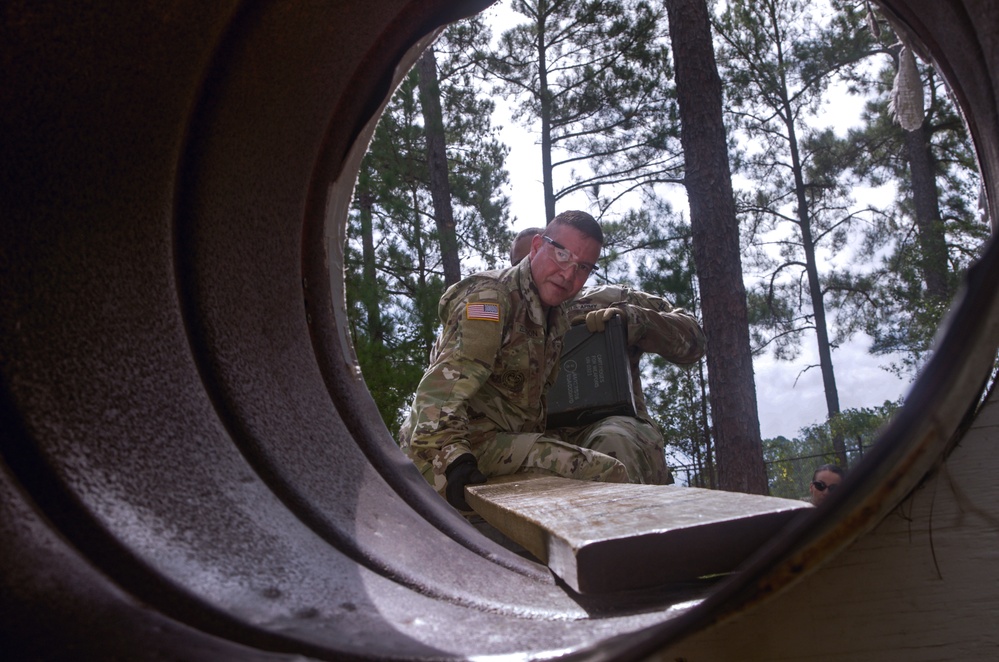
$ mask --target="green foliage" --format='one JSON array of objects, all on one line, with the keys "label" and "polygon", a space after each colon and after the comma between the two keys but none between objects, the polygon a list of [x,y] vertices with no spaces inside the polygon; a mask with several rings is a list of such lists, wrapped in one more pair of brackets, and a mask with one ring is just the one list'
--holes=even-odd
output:
[{"label": "green foliage", "polygon": [[[415,68],[402,82],[384,112],[361,167],[350,214],[345,264],[352,337],[365,380],[390,430],[396,434],[403,412],[423,373],[438,326],[437,305],[444,288],[442,259],[431,194],[427,158],[427,142],[419,100],[418,72]],[[489,37],[481,22],[469,21],[450,28],[438,43],[439,80],[452,207],[459,241],[459,258],[475,270],[504,264],[511,237],[508,215],[509,201],[500,189],[508,182],[503,163],[509,148],[500,143],[491,124],[492,102],[477,92],[468,45]]]},{"label": "green foliage", "polygon": [[[877,262],[870,275],[871,289],[865,297],[843,296],[840,305],[852,318],[852,323],[873,337],[873,354],[899,356],[893,367],[898,374],[914,374],[929,355],[934,337],[967,268],[980,253],[990,231],[979,206],[981,185],[974,152],[964,123],[939,75],[930,67],[919,63],[924,94],[925,120],[917,132],[906,132],[893,122],[889,109],[889,91],[897,67],[898,39],[885,25],[878,46],[880,66],[855,72],[850,81],[854,88],[868,96],[863,126],[849,132],[842,144],[852,146],[855,159],[849,162],[858,181],[873,186],[893,186],[896,199],[883,208],[868,230],[862,255]],[[913,157],[925,158],[931,171],[929,181],[917,181],[913,172]]]},{"label": "green foliage", "polygon": [[796,438],[789,439],[783,436],[763,440],[764,457],[768,467],[768,481],[771,495],[787,498],[807,499],[809,494],[808,487],[815,469],[824,464],[840,464],[833,441],[837,436],[845,440],[849,466],[843,467],[846,471],[864,456],[865,451],[876,443],[880,430],[889,422],[902,404],[900,400],[896,402],[887,401],[878,406],[848,409],[827,421],[802,428]]},{"label": "green foliage", "polygon": [[689,473],[690,485],[704,487],[716,487],[715,453],[707,417],[707,386],[702,362],[690,367],[682,367],[669,363],[657,356],[647,356],[643,366],[646,405],[655,422],[663,433],[668,464],[673,467],[683,466]]},{"label": "green foliage", "polygon": [[366,385],[374,398],[382,418],[393,435],[397,434],[402,421],[402,413],[408,405],[414,391],[422,375],[424,362],[421,345],[409,342],[397,340],[389,344],[374,341],[368,336],[355,333],[355,350],[362,370]]},{"label": "green foliage", "polygon": [[733,162],[747,183],[737,194],[739,210],[744,222],[747,263],[761,275],[749,297],[756,349],[773,348],[778,359],[795,359],[805,332],[815,332],[824,321],[822,281],[833,273],[818,270],[819,257],[835,255],[848,248],[861,213],[851,200],[849,184],[841,176],[847,156],[833,132],[818,125],[819,111],[829,102],[828,87],[851,70],[860,55],[867,52],[870,43],[855,17],[847,24],[842,14],[828,24],[820,23],[812,3],[795,0],[733,1],[719,17],[717,27],[722,43],[718,56],[728,83],[729,116],[740,142]]},{"label": "green foliage", "polygon": [[[708,388],[703,360],[692,366],[678,366],[654,355],[645,355],[642,364],[644,392],[648,411],[664,435],[668,462],[673,466],[684,466],[691,474],[679,478],[689,480],[693,486],[716,487],[715,454],[708,410]],[[658,250],[641,255],[636,272],[639,289],[666,297],[675,305],[696,314],[700,306],[689,225],[680,220],[666,217],[658,225]]]},{"label": "green foliage", "polygon": [[638,0],[517,0],[511,5],[526,21],[504,33],[496,51],[481,51],[480,63],[498,93],[515,101],[514,118],[539,134],[541,174],[545,188],[545,219],[555,215],[558,201],[579,190],[589,195],[601,218],[622,196],[664,181],[677,181],[681,162],[677,131],[678,125],[663,8],[659,4]]}]

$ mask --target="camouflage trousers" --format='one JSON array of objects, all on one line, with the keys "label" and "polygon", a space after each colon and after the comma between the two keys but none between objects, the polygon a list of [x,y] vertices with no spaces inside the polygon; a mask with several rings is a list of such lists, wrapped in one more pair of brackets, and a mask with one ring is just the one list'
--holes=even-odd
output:
[{"label": "camouflage trousers", "polygon": [[629,416],[610,416],[583,427],[563,428],[548,432],[573,444],[620,460],[628,470],[629,482],[661,485],[673,482],[665,460],[663,436],[656,427],[641,419]]},{"label": "camouflage trousers", "polygon": [[[622,462],[597,450],[582,447],[542,433],[514,433],[498,432],[478,436],[471,444],[471,449],[477,460],[479,470],[488,478],[520,472],[537,473],[561,476],[581,480],[609,482],[629,482],[628,470]],[[435,471],[432,464],[428,463],[419,468],[425,479],[443,496],[447,481],[442,471]]]}]

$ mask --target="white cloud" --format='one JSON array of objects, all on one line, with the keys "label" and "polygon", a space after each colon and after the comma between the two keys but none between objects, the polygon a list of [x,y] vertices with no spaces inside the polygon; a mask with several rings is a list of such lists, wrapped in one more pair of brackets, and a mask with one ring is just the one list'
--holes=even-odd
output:
[{"label": "white cloud", "polygon": [[[769,357],[760,357],[754,362],[754,366],[761,434],[764,439],[782,435],[790,438],[796,436],[802,427],[823,422],[828,414],[822,380],[813,340],[806,339],[801,356],[795,362],[778,362]],[[893,401],[907,392],[910,384],[882,368],[889,363],[890,358],[872,357],[867,351],[870,339],[861,334],[833,352],[833,364],[841,410],[882,405],[887,400]],[[807,365],[815,365],[811,369],[804,371]]]}]

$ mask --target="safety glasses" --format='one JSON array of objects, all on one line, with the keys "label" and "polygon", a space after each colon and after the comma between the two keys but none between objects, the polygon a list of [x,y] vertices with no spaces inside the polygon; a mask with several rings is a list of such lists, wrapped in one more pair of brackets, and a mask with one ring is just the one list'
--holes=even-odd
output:
[{"label": "safety glasses", "polygon": [[588,275],[598,269],[597,265],[580,262],[572,252],[559,243],[544,234],[541,238],[553,247],[554,261],[562,267],[566,268],[573,266],[581,273]]}]

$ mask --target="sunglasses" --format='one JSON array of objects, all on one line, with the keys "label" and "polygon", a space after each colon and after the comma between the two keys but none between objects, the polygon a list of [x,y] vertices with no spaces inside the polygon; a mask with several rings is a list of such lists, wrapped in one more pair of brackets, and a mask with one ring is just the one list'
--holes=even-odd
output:
[{"label": "sunglasses", "polygon": [[598,269],[597,265],[580,262],[573,253],[557,242],[546,235],[542,235],[542,239],[553,246],[554,261],[562,267],[567,268],[573,265],[579,272],[587,275]]},{"label": "sunglasses", "polygon": [[827,490],[827,489],[831,492],[835,491],[838,488],[839,484],[827,484],[822,481],[813,481],[812,484],[819,492],[823,492]]}]

